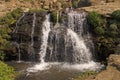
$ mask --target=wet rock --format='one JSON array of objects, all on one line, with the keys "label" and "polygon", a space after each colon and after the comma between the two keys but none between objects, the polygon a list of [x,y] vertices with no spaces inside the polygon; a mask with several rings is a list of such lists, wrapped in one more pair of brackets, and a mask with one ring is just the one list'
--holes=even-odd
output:
[{"label": "wet rock", "polygon": [[[92,80],[119,80],[120,78],[120,55],[116,55],[112,54],[114,55],[110,55],[108,59],[108,65],[106,69],[106,70],[103,71],[98,74],[95,78],[95,79]],[[91,80],[91,79],[90,78],[90,80]]]},{"label": "wet rock", "polygon": [[25,13],[25,16],[16,24],[17,26],[16,30],[13,34],[12,32],[12,41],[16,43],[17,44],[16,47],[16,51],[14,52],[18,53],[18,49],[17,45],[19,44],[20,48],[21,58],[21,60],[27,61],[36,60],[36,58],[34,58],[38,55],[36,55],[39,51],[41,43],[42,31],[42,24],[45,19],[45,14],[46,16],[47,12],[36,12],[36,16],[35,27],[34,31],[33,38],[34,43],[33,46],[29,46],[31,45],[31,38],[32,40],[31,36],[33,24],[33,20],[34,16],[33,18],[33,13],[27,13],[29,12]]}]

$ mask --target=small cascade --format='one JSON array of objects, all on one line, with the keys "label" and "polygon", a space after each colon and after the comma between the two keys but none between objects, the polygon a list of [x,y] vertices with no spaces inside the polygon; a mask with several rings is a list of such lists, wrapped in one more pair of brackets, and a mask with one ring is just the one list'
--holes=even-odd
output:
[{"label": "small cascade", "polygon": [[22,19],[24,18],[25,14],[24,12],[23,15],[17,20],[15,30],[14,28],[13,33],[17,33],[18,24],[21,20]]},{"label": "small cascade", "polygon": [[31,34],[31,45],[29,46],[33,47],[34,43],[34,37],[33,39],[34,35],[34,32],[36,19],[36,13],[34,13],[33,16],[33,21]]},{"label": "small cascade", "polygon": [[21,61],[21,55],[20,46],[21,45],[17,44],[18,52],[18,63],[22,62]]},{"label": "small cascade", "polygon": [[[76,68],[82,71],[83,70],[93,70],[100,69],[101,67],[101,65],[93,61],[93,59],[92,50],[90,49],[95,48],[93,46],[92,40],[90,39],[90,35],[87,29],[86,16],[87,14],[84,12],[79,12],[73,11],[68,13],[67,18],[69,20],[66,20],[67,25],[61,24],[59,22],[59,14],[57,11],[57,21],[55,26],[51,26],[50,19],[50,14],[46,15],[45,18],[46,18],[44,22],[42,24],[40,28],[41,28],[40,37],[40,42],[41,42],[39,46],[41,46],[36,50],[40,51],[38,53],[40,63],[37,64],[32,67],[27,69],[28,72],[36,72],[40,70],[43,70],[48,69],[55,63],[59,64],[64,68]],[[31,42],[30,46],[32,47],[36,45],[33,39],[34,31],[35,33],[34,29],[37,25],[36,26],[35,24],[35,20],[36,22],[36,24],[38,23],[36,20],[36,14],[34,12],[33,16],[34,16],[32,28],[31,38]],[[92,48],[91,47],[92,45]]]},{"label": "small cascade", "polygon": [[46,53],[48,41],[49,33],[51,31],[50,26],[50,20],[49,22],[50,18],[50,15],[48,15],[50,14],[46,15],[46,18],[44,22],[43,21],[42,30],[42,43],[40,48],[40,52],[38,53],[40,57],[39,60],[42,61],[38,64],[33,66],[35,67],[28,68],[27,71],[30,72],[37,72],[39,70],[44,70],[49,68],[49,64],[46,63],[45,60]]},{"label": "small cascade", "polygon": [[42,62],[40,63],[43,63],[45,62],[45,58],[44,60],[46,54],[47,46],[49,33],[51,29],[50,28],[50,20],[49,22],[50,15],[48,15],[50,14],[46,15],[46,19],[43,23],[43,27],[42,30],[43,34],[42,39],[42,43],[39,54],[40,55],[40,59],[38,59]]},{"label": "small cascade", "polygon": [[[20,44],[16,39],[15,43],[17,47],[18,51],[18,63],[22,62],[21,61],[21,53]],[[24,18],[25,14],[24,12],[23,15],[17,20],[15,30],[14,28],[13,33],[16,33],[17,35],[18,29],[18,24],[21,20],[22,19]],[[20,39],[20,36],[19,37]]]},{"label": "small cascade", "polygon": [[86,27],[83,27],[86,19],[86,15],[88,15],[84,12],[80,13],[74,11],[70,11],[72,12],[68,13],[68,28],[69,28],[76,32],[77,33],[79,34],[77,35],[82,35],[80,36],[84,35],[84,33],[86,29],[83,29]]},{"label": "small cascade", "polygon": [[54,27],[55,28],[59,27],[60,26],[59,21],[59,12],[58,10],[56,15],[57,15],[56,23]]},{"label": "small cascade", "polygon": [[57,19],[56,23],[60,22],[59,21],[59,11],[57,11]]},{"label": "small cascade", "polygon": [[85,22],[86,17],[85,19],[86,15],[83,11],[81,14],[80,14],[76,12],[72,12],[68,13],[68,22],[67,37],[66,42],[69,46],[71,40],[72,44],[73,50],[74,51],[73,56],[73,62],[76,63],[83,63],[91,61],[92,55],[92,54],[89,49],[86,45],[84,39],[85,41],[84,36],[87,34],[84,33],[85,31],[84,27],[86,26],[83,25]]},{"label": "small cascade", "polygon": [[31,33],[30,38],[31,36],[31,41],[29,47],[28,52],[30,55],[30,57],[32,61],[35,60],[35,56],[34,45],[33,47],[34,43],[34,35],[35,29],[36,17],[36,13],[33,13],[33,19],[32,24]]},{"label": "small cascade", "polygon": [[[84,42],[83,38],[78,36],[77,33],[76,33],[71,29],[67,29],[67,35],[68,37],[67,38],[68,40],[71,39],[72,44],[74,52],[73,57],[73,62],[76,63],[83,63],[91,61],[91,53],[87,47],[86,46]],[[68,43],[70,42],[66,42]]]}]

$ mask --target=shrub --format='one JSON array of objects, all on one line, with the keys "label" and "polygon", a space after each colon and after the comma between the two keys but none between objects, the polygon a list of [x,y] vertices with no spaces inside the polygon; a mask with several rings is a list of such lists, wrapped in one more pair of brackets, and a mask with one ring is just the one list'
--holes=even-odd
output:
[{"label": "shrub", "polygon": [[13,68],[4,63],[0,61],[0,80],[14,80],[15,77],[14,74],[15,73]]},{"label": "shrub", "polygon": [[101,27],[96,27],[94,30],[94,32],[98,35],[103,35],[105,32],[103,28]]},{"label": "shrub", "polygon": [[107,33],[109,37],[114,37],[115,38],[116,36],[116,39],[119,32],[119,30],[116,24],[115,23],[111,23],[113,24],[110,24],[109,29],[108,27]]},{"label": "shrub", "polygon": [[73,1],[73,2],[72,6],[75,8],[79,7],[78,6],[78,1]]},{"label": "shrub", "polygon": [[[8,48],[5,48],[9,46],[9,44],[8,46],[11,37],[10,33],[12,32],[12,28],[15,27],[11,25],[14,24],[19,18],[23,12],[24,11],[20,8],[18,8],[16,9],[11,12],[6,14],[4,17],[0,18],[0,26],[1,24],[0,29],[0,52],[3,52],[1,53],[3,54],[0,53],[1,57],[0,55],[0,60],[3,60],[3,56],[4,52],[8,50]],[[1,78],[0,80],[2,80]]]},{"label": "shrub", "polygon": [[97,27],[100,27],[102,22],[102,19],[100,15],[96,12],[90,12],[87,17],[87,20],[91,27],[93,29]]},{"label": "shrub", "polygon": [[120,21],[120,10],[118,10],[114,11],[111,15],[111,17],[113,17],[115,19]]},{"label": "shrub", "polygon": [[114,30],[114,31],[118,30],[117,26],[114,22],[113,24],[111,24],[109,28],[111,29],[109,30]]},{"label": "shrub", "polygon": [[4,60],[5,53],[4,55],[3,51],[0,51],[0,60],[4,61],[2,60]]},{"label": "shrub", "polygon": [[7,13],[5,17],[0,18],[0,25],[6,25],[4,24],[10,25],[16,22],[23,12],[24,11],[20,8],[18,8],[9,13]]},{"label": "shrub", "polygon": [[61,5],[63,9],[67,8],[69,6],[65,3],[64,3]]}]

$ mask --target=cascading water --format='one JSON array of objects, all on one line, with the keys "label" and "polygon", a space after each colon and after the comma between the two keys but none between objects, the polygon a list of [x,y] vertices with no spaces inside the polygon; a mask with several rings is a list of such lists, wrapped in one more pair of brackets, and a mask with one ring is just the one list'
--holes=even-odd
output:
[{"label": "cascading water", "polygon": [[24,12],[23,15],[17,20],[15,30],[14,28],[13,33],[16,32],[17,34],[18,23],[22,20],[20,19],[24,18],[25,14]]},{"label": "cascading water", "polygon": [[70,12],[72,13],[68,13],[68,26],[67,33],[67,37],[66,41],[67,39],[66,44],[67,42],[69,46],[69,40],[71,40],[74,52],[73,57],[73,62],[76,63],[83,63],[88,62],[92,60],[91,57],[92,59],[92,55],[89,49],[86,45],[84,39],[84,35],[87,35],[85,34],[84,33],[85,29],[83,28],[86,26],[82,25],[85,23],[86,15],[84,12],[80,14],[76,12]]},{"label": "cascading water", "polygon": [[34,13],[33,16],[33,22],[31,34],[31,45],[29,46],[33,47],[34,41],[33,36],[34,38],[34,32],[36,19],[36,13]]},{"label": "cascading water", "polygon": [[67,35],[68,37],[66,38],[71,39],[74,52],[73,57],[73,62],[76,63],[84,63],[90,61],[91,61],[91,53],[87,47],[86,46],[82,37],[80,39],[79,36],[76,34],[78,33],[76,33],[70,29],[67,29]]},{"label": "cascading water", "polygon": [[[90,46],[92,46],[94,46],[90,44],[93,44],[89,37],[91,37],[86,29],[86,13],[84,12],[79,13],[74,11],[73,11],[69,13],[68,14],[68,22],[67,27],[63,26],[62,26],[57,22],[53,29],[50,29],[51,25],[50,27],[49,15],[46,15],[46,19],[43,23],[42,30],[42,43],[40,49],[39,56],[40,56],[39,60],[41,61],[40,63],[31,68],[27,69],[30,72],[35,72],[39,70],[42,70],[47,69],[51,66],[47,66],[54,62],[56,62],[63,65],[61,66],[64,68],[75,68],[81,70],[95,70],[101,68],[101,65],[98,63],[94,62],[92,58],[92,54]],[[88,44],[89,46],[87,46]],[[60,25],[57,25],[58,24]],[[63,63],[65,64],[62,64]],[[70,63],[72,64],[69,64]]]},{"label": "cascading water", "polygon": [[[20,45],[17,41],[16,39],[15,43],[17,47],[18,51],[18,63],[22,62],[21,61],[21,52]],[[22,19],[24,18],[25,14],[24,12],[23,15],[17,20],[15,30],[14,28],[13,33],[17,33],[18,29],[17,31],[18,27],[18,24],[21,20]]]},{"label": "cascading water", "polygon": [[21,61],[21,55],[20,46],[17,42],[16,44],[18,49],[18,63],[22,62]]},{"label": "cascading water", "polygon": [[39,54],[40,56],[39,60],[41,61],[40,64],[38,64],[33,67],[28,69],[28,71],[36,72],[36,70],[41,70],[45,69],[48,65],[49,64],[45,63],[45,59],[44,59],[46,55],[46,52],[48,40],[49,33],[51,29],[50,28],[50,20],[49,22],[50,18],[50,15],[48,15],[50,14],[46,15],[46,18],[44,22],[43,21],[42,33],[43,31],[42,35],[43,33],[42,38],[42,44],[41,45]]},{"label": "cascading water", "polygon": [[33,19],[32,24],[31,33],[30,38],[31,36],[31,41],[29,47],[28,52],[30,55],[31,60],[33,61],[35,59],[35,55],[34,46],[33,47],[34,43],[34,35],[35,29],[36,17],[36,13],[33,13]]},{"label": "cascading water", "polygon": [[46,15],[46,19],[43,23],[43,27],[42,32],[43,32],[42,41],[42,45],[41,46],[39,56],[40,54],[40,59],[38,59],[42,62],[40,63],[44,63],[44,59],[45,61],[44,57],[45,58],[47,46],[49,33],[50,31],[50,25],[49,16],[51,15],[47,14],[49,15]]}]

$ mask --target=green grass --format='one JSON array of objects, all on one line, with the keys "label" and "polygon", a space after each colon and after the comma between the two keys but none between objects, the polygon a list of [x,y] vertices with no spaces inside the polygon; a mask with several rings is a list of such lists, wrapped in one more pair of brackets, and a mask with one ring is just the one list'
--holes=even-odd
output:
[{"label": "green grass", "polygon": [[15,78],[15,73],[13,68],[4,63],[0,61],[0,80],[14,80]]}]

